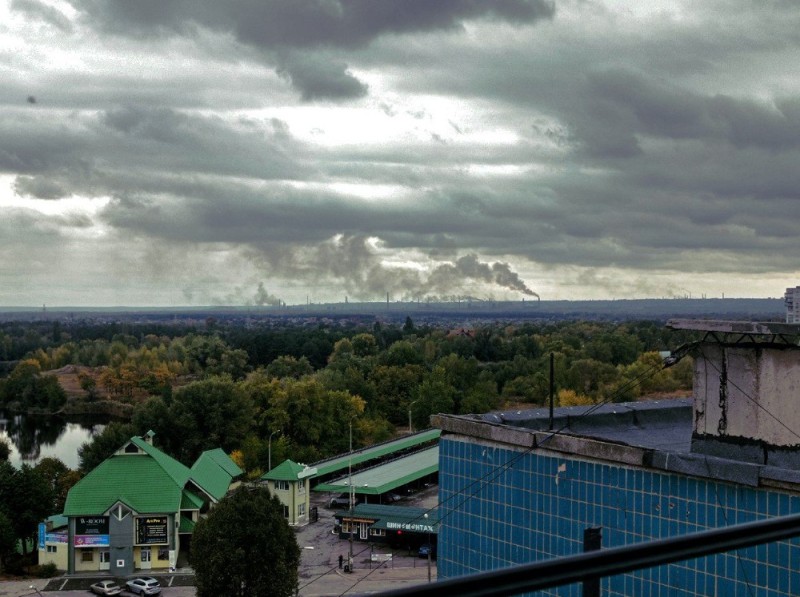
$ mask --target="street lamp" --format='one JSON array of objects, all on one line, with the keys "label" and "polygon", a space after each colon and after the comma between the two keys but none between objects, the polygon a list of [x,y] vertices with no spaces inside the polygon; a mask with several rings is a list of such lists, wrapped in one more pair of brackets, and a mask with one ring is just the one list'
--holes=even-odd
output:
[{"label": "street lamp", "polygon": [[409,427],[410,433],[413,433],[412,416],[412,407],[415,403],[419,401],[420,400],[415,400],[410,403],[409,404],[408,409],[408,413]]},{"label": "street lamp", "polygon": [[279,430],[273,431],[270,435],[268,441],[268,467],[270,471],[272,469],[271,462],[271,444],[272,438],[276,433],[280,433],[280,428]]}]

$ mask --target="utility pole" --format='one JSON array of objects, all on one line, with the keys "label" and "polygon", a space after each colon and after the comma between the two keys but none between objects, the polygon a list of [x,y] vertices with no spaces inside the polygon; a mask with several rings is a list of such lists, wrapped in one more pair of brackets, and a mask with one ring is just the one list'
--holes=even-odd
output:
[{"label": "utility pole", "polygon": [[353,418],[351,418],[349,422],[349,454],[348,475],[349,497],[349,512],[350,516],[349,525],[350,529],[349,538],[349,545],[348,568],[349,572],[353,572],[353,526],[354,522],[353,518],[354,500],[354,489],[352,481],[352,454],[353,450],[352,443],[352,424]]},{"label": "utility pole", "polygon": [[270,469],[271,470],[272,470],[271,459],[271,444],[272,438],[275,434],[280,432],[280,430],[276,430],[271,433],[269,437],[268,444],[268,473]]},{"label": "utility pole", "polygon": [[554,353],[551,351],[549,362],[549,430],[552,431],[554,427]]},{"label": "utility pole", "polygon": [[[428,582],[431,583],[431,554],[433,547],[431,540],[431,535],[428,531],[428,542],[427,565],[427,570]],[[424,518],[427,526],[428,520],[428,513],[424,513]]]}]

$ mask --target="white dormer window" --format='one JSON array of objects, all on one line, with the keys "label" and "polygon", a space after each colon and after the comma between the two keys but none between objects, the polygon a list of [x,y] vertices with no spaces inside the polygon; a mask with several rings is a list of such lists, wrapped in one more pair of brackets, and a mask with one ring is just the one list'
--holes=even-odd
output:
[{"label": "white dormer window", "polygon": [[274,482],[274,486],[276,490],[281,490],[288,491],[289,489],[289,482],[285,480],[279,480]]}]

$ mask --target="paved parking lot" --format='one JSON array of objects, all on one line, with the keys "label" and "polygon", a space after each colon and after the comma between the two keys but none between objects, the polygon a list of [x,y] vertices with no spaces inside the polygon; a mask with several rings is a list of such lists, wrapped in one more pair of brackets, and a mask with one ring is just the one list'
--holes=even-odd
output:
[{"label": "paved parking lot", "polygon": [[[348,592],[360,594],[385,590],[428,582],[428,561],[418,557],[415,550],[394,550],[380,544],[373,546],[356,540],[353,545],[354,569],[353,573],[346,573],[338,568],[338,558],[341,554],[346,560],[349,550],[349,542],[341,539],[333,531],[335,510],[325,507],[330,495],[312,493],[313,505],[318,505],[319,521],[301,528],[297,532],[298,543],[301,549],[301,562],[299,580],[299,595],[307,597],[338,595]],[[434,486],[394,504],[423,507],[432,507],[438,503],[438,487]],[[392,555],[391,562],[372,563],[371,553]],[[436,580],[436,566],[433,560],[431,570],[431,580]]]}]

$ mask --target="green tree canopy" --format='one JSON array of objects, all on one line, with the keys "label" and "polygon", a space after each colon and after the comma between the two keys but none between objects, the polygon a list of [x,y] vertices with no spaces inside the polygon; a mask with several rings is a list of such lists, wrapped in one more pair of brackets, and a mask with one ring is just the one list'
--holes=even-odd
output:
[{"label": "green tree canopy", "polygon": [[191,383],[175,392],[169,409],[173,426],[171,432],[161,438],[166,450],[182,462],[189,465],[194,462],[204,450],[219,448],[229,452],[238,447],[240,443],[249,434],[254,416],[253,400],[240,386],[227,377],[217,377]]},{"label": "green tree canopy", "polygon": [[263,487],[241,486],[222,500],[206,517],[198,522],[193,535],[190,562],[195,570],[195,579],[198,597],[215,597],[222,595],[237,597],[288,597],[294,595],[297,587],[300,552],[294,533],[285,520],[281,503]]},{"label": "green tree canopy", "polygon": [[90,442],[84,443],[78,450],[81,471],[85,473],[92,470],[109,457],[136,433],[134,425],[115,421],[106,426],[103,431]]},{"label": "green tree canopy", "polygon": [[0,510],[0,573],[2,573],[5,567],[5,561],[15,550],[17,542],[10,516],[2,510]]},{"label": "green tree canopy", "polygon": [[21,541],[25,553],[29,539],[34,539],[38,527],[38,523],[53,513],[53,492],[45,478],[37,471],[24,463],[20,469],[15,469],[9,462],[2,462],[0,466],[0,511],[5,511],[10,520],[14,536]]}]

